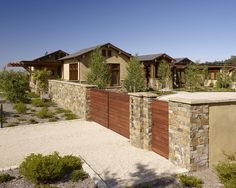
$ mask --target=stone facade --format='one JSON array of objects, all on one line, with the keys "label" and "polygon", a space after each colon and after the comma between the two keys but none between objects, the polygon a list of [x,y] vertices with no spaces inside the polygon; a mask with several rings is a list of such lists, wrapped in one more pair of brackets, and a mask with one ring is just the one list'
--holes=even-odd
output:
[{"label": "stone facade", "polygon": [[61,81],[53,80],[49,80],[49,95],[52,100],[56,102],[59,106],[70,110],[74,113],[78,115],[80,118],[89,119],[90,111],[90,89],[96,87],[94,86],[81,84],[77,83]]},{"label": "stone facade", "polygon": [[152,99],[157,97],[157,95],[155,94],[140,92],[142,93],[130,93],[130,141],[133,146],[144,149],[149,150],[151,150],[152,132],[152,116],[151,105]]},{"label": "stone facade", "polygon": [[186,104],[175,102],[169,102],[169,159],[175,164],[193,171],[199,169],[208,167],[209,143],[209,109],[208,105],[196,105]]}]

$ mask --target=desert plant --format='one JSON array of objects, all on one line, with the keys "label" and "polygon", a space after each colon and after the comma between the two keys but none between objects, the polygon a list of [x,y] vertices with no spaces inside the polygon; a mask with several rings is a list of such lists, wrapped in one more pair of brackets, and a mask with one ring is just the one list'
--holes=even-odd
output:
[{"label": "desert plant", "polygon": [[36,185],[35,188],[60,188],[58,186],[47,184],[39,184],[41,185]]},{"label": "desert plant", "polygon": [[27,92],[28,94],[29,88],[29,78],[27,73],[18,71],[19,72],[11,71],[4,71],[0,72],[0,88],[4,93],[5,97],[12,102],[26,102],[28,99]]},{"label": "desert plant", "polygon": [[71,120],[79,118],[76,116],[78,115],[76,115],[72,113],[65,113],[64,115],[66,120]]},{"label": "desert plant", "polygon": [[36,120],[31,118],[29,121],[29,123],[34,124],[38,124],[38,120],[37,122]]},{"label": "desert plant", "polygon": [[129,92],[135,92],[144,91],[145,89],[145,78],[143,68],[141,65],[140,61],[138,59],[137,54],[135,57],[131,58],[130,62],[128,63],[127,72],[127,76],[124,81],[124,85],[125,89]]},{"label": "desert plant", "polygon": [[43,156],[44,155],[38,154],[32,154],[25,158],[25,159],[21,164],[19,168],[19,170],[20,174],[24,176],[25,178],[34,183],[48,183],[56,181],[60,179],[69,173],[69,174],[74,170],[81,169],[81,162],[79,158],[74,156],[67,156],[61,157],[56,151],[52,154]]},{"label": "desert plant", "polygon": [[161,85],[162,90],[164,88],[170,88],[171,86],[171,70],[170,66],[167,62],[163,61],[159,64],[158,71],[158,79]]},{"label": "desert plant", "polygon": [[43,96],[43,94],[47,91],[48,85],[48,79],[50,78],[51,74],[52,74],[50,70],[44,69],[42,70],[35,70],[32,74],[32,78],[35,82],[36,80],[37,89],[38,87],[41,96]]},{"label": "desert plant", "polygon": [[1,174],[0,175],[0,183],[2,183],[10,181],[16,177],[9,175],[11,174],[5,173]]},{"label": "desert plant", "polygon": [[6,126],[9,127],[13,127],[18,126],[19,123],[17,122],[14,122],[10,123]]},{"label": "desert plant", "polygon": [[193,176],[181,175],[178,176],[178,177],[181,183],[185,186],[189,186],[193,187],[200,188],[202,187],[204,182],[200,179]]},{"label": "desert plant", "polygon": [[78,170],[74,170],[71,174],[71,180],[74,182],[76,182],[80,180],[84,180],[84,179],[88,178],[88,174],[85,172],[83,171],[85,170],[80,169]]},{"label": "desert plant", "polygon": [[95,85],[99,88],[104,88],[109,84],[109,80],[110,76],[109,75],[109,71],[107,63],[106,64],[105,60],[101,54],[101,50],[102,49],[98,48],[93,52],[92,52],[91,56],[90,67],[90,71],[87,75],[87,79],[89,84],[91,84]]},{"label": "desert plant", "polygon": [[54,122],[58,121],[58,118],[56,117],[52,117],[50,118],[49,118],[48,122]]},{"label": "desert plant", "polygon": [[46,106],[45,102],[41,99],[40,98],[36,98],[32,100],[32,105],[36,107],[42,107]]},{"label": "desert plant", "polygon": [[27,121],[27,119],[25,118],[18,118],[18,121]]},{"label": "desert plant", "polygon": [[50,113],[47,107],[43,107],[41,110],[36,113],[36,116],[43,119],[48,118],[52,118],[52,116],[53,116],[51,112]]},{"label": "desert plant", "polygon": [[29,92],[28,95],[29,98],[39,98],[40,96],[34,92]]},{"label": "desert plant", "polygon": [[226,155],[226,159],[225,160],[218,163],[215,167],[215,169],[220,180],[224,185],[227,188],[235,188],[236,182],[236,151],[234,154],[230,155]]},{"label": "desert plant", "polygon": [[17,111],[17,113],[21,114],[25,114],[27,110],[27,107],[24,103],[20,102],[15,104],[14,104],[13,108]]}]

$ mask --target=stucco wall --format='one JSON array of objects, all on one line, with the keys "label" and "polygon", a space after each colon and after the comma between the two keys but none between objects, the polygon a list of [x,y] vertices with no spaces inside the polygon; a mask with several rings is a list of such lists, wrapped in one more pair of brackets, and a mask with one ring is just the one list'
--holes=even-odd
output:
[{"label": "stucco wall", "polygon": [[232,103],[232,104],[215,105],[211,105],[209,108],[209,120],[210,124],[209,133],[209,165],[211,166],[215,164],[220,160],[224,159],[224,155],[223,152],[228,153],[236,152],[236,103]]}]

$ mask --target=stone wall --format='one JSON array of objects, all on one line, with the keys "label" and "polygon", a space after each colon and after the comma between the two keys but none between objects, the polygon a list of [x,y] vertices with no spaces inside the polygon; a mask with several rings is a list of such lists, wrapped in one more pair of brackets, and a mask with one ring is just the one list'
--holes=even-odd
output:
[{"label": "stone wall", "polygon": [[80,118],[89,119],[90,111],[90,95],[89,93],[90,89],[96,87],[94,86],[81,84],[77,83],[62,81],[53,80],[49,80],[49,94],[50,98],[58,104],[58,106],[71,110],[73,113],[77,114]]},{"label": "stone wall", "polygon": [[157,97],[157,95],[155,94],[141,92],[139,93],[130,93],[130,141],[133,146],[144,149],[149,150],[151,150],[152,128],[152,114],[151,107],[152,99]]},{"label": "stone wall", "polygon": [[177,165],[194,171],[199,169],[208,167],[208,158],[209,150],[208,152],[209,144],[209,114],[208,105],[193,105],[174,102],[169,102],[169,141],[170,145],[169,146],[169,157],[172,162]]}]

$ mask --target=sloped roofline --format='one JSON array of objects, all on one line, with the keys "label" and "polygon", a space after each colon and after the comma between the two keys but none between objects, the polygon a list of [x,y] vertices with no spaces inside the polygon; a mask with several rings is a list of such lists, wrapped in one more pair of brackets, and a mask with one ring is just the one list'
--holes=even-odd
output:
[{"label": "sloped roofline", "polygon": [[85,54],[95,50],[95,49],[107,46],[112,48],[118,51],[126,56],[130,58],[131,57],[133,56],[129,53],[128,53],[121,49],[110,43],[105,43],[103,44],[98,45],[88,48],[82,49],[76,52],[64,57],[59,59],[60,60],[65,60],[70,59],[77,58]]}]

